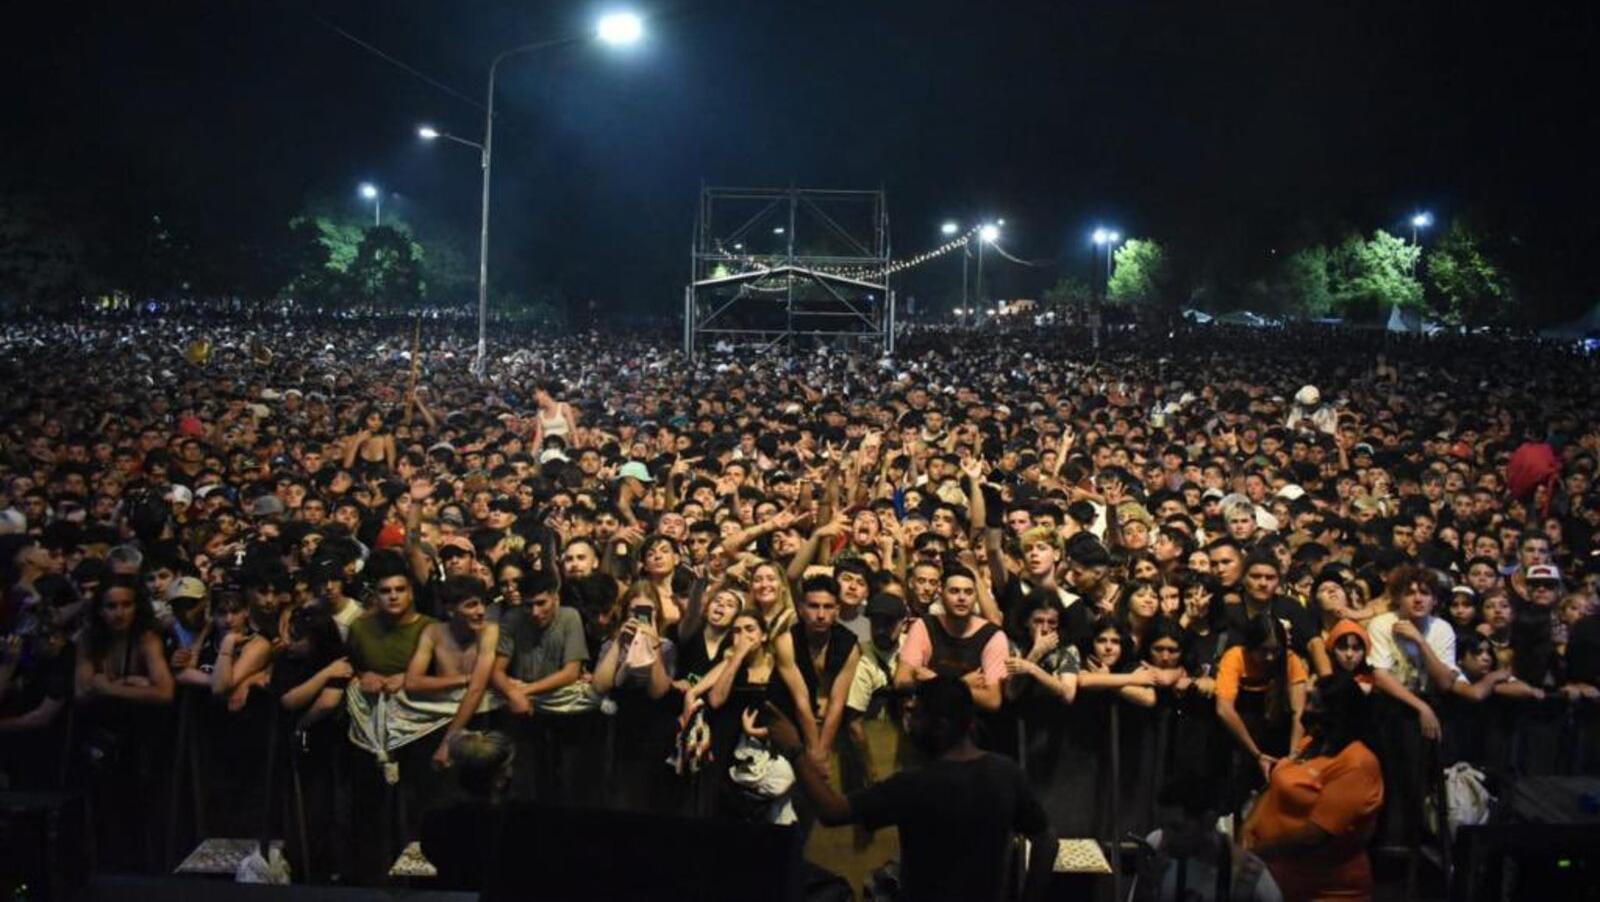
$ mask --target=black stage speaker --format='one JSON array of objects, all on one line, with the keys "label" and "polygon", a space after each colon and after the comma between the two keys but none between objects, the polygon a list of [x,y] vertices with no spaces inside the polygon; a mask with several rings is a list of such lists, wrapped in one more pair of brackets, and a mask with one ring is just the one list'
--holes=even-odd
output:
[{"label": "black stage speaker", "polygon": [[239,884],[189,876],[165,877],[98,876],[93,878],[77,897],[77,902],[475,902],[479,897],[475,894],[375,888],[354,888],[292,885],[282,886]]},{"label": "black stage speaker", "polygon": [[1463,827],[1457,832],[1454,851],[1457,859],[1455,898],[1469,900],[1507,899],[1537,902],[1600,899],[1600,776],[1537,776],[1520,778],[1506,788],[1496,814],[1489,824]]},{"label": "black stage speaker", "polygon": [[797,899],[803,881],[800,869],[802,848],[798,829],[719,819],[533,805],[513,805],[504,814],[504,831],[484,886],[484,900],[539,900],[543,902],[594,902],[598,900],[694,900],[702,902]]},{"label": "black stage speaker", "polygon": [[0,900],[25,899],[31,902],[66,902],[81,882],[86,860],[86,825],[84,801],[80,795],[57,792],[2,792],[0,796]]}]

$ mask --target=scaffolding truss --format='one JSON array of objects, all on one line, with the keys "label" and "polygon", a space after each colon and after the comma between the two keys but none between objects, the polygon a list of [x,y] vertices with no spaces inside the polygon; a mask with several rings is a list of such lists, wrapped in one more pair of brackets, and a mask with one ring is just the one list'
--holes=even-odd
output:
[{"label": "scaffolding truss", "polygon": [[711,347],[764,351],[781,349],[791,354],[816,345],[884,354],[893,353],[895,306],[887,272],[891,261],[885,192],[820,189],[701,188],[691,255],[691,283],[685,287],[683,342],[690,357]]}]

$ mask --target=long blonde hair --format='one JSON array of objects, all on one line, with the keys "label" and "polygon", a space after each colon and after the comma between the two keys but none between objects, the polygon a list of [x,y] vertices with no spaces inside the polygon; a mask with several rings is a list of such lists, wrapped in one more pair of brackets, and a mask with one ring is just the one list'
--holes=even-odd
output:
[{"label": "long blonde hair", "polygon": [[771,613],[760,610],[759,603],[754,600],[753,588],[750,594],[751,608],[766,621],[770,635],[776,635],[781,632],[787,632],[796,621],[797,617],[785,568],[775,561],[763,561],[752,568],[750,584],[753,587],[755,574],[764,568],[770,568],[777,577],[777,587],[776,596]]}]

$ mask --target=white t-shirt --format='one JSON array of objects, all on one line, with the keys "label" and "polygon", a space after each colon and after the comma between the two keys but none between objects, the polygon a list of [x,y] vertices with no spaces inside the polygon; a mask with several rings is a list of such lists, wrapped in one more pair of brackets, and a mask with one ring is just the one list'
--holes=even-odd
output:
[{"label": "white t-shirt", "polygon": [[[1393,629],[1399,618],[1397,613],[1389,612],[1374,617],[1367,628],[1371,646],[1367,660],[1373,667],[1387,670],[1400,682],[1413,692],[1429,691],[1432,687],[1423,660],[1422,652],[1413,641],[1394,638]],[[1435,655],[1453,671],[1457,680],[1465,680],[1456,665],[1456,640],[1454,630],[1440,618],[1429,616],[1419,630]]]},{"label": "white t-shirt", "polygon": [[351,624],[364,613],[363,606],[351,599],[342,610],[333,614],[333,619],[339,631],[342,640],[347,641]]}]

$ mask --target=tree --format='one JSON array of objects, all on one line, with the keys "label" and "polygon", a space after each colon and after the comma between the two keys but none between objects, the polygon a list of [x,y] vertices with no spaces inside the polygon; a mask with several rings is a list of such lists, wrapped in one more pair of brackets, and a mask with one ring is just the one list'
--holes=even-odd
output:
[{"label": "tree", "polygon": [[47,214],[45,208],[18,198],[0,197],[0,303],[20,302],[32,306],[58,308],[76,299],[87,286],[83,243],[77,232],[66,222]]},{"label": "tree", "polygon": [[437,232],[433,234],[417,234],[414,240],[418,244],[426,299],[431,305],[442,306],[476,301],[477,268],[478,262],[475,249],[468,246],[457,232]]},{"label": "tree", "polygon": [[1509,283],[1502,271],[1483,251],[1481,238],[1465,220],[1456,220],[1425,258],[1426,277],[1436,297],[1437,312],[1452,323],[1482,324],[1502,321],[1509,315],[1513,300]]},{"label": "tree", "polygon": [[1279,267],[1277,278],[1286,301],[1287,312],[1308,318],[1324,317],[1332,311],[1334,301],[1329,282],[1329,251],[1320,244],[1299,250],[1285,257]]},{"label": "tree", "polygon": [[1389,306],[1416,309],[1423,305],[1422,285],[1414,275],[1419,254],[1417,247],[1383,230],[1376,230],[1371,239],[1365,240],[1358,234],[1351,234],[1330,253],[1327,268],[1330,294],[1334,306],[1353,318],[1374,320]]},{"label": "tree", "polygon": [[1086,309],[1092,297],[1092,290],[1085,280],[1072,276],[1063,276],[1055,285],[1044,292],[1042,298],[1046,307],[1062,313],[1069,312],[1079,313]]},{"label": "tree", "polygon": [[353,289],[362,303],[393,309],[405,309],[420,305],[423,289],[421,260],[414,242],[405,234],[395,228],[380,226],[367,230],[349,267],[348,274]]},{"label": "tree", "polygon": [[346,272],[332,265],[332,252],[326,241],[326,233],[316,220],[300,217],[291,222],[279,268],[289,275],[281,293],[303,304],[326,308],[338,307],[349,302],[352,292]]},{"label": "tree", "polygon": [[1165,249],[1152,240],[1130,239],[1115,251],[1113,273],[1107,284],[1107,300],[1116,303],[1153,303],[1158,299],[1166,283],[1167,271],[1167,258]]}]

